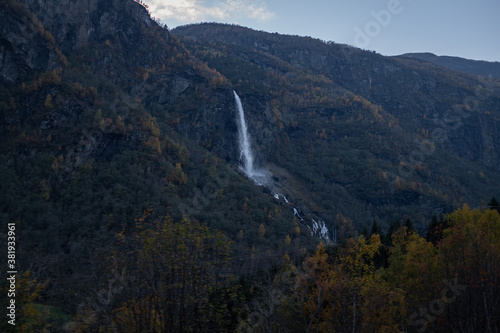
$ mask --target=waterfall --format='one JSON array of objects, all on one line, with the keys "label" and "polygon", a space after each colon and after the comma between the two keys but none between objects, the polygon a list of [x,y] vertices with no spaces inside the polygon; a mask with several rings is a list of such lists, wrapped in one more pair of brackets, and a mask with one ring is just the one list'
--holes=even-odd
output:
[{"label": "waterfall", "polygon": [[250,138],[248,131],[247,125],[245,119],[244,112],[241,101],[239,97],[235,91],[233,91],[235,99],[237,111],[238,111],[237,121],[238,129],[238,139],[240,151],[240,159],[241,163],[240,167],[247,177],[253,180],[260,185],[264,185],[268,182],[269,176],[269,171],[261,169],[256,169],[254,165],[254,158],[251,147]]},{"label": "waterfall", "polygon": [[[277,200],[283,199],[286,204],[289,204],[289,200],[282,194],[275,192],[276,189],[275,184],[271,179],[272,173],[265,169],[257,168],[254,164],[254,156],[251,147],[251,141],[241,101],[239,97],[235,91],[233,91],[236,103],[237,113],[238,140],[240,152],[240,168],[247,177],[251,179],[260,186],[264,186],[271,190],[273,197]],[[316,221],[313,217],[311,226],[307,225],[311,232],[311,237],[317,237],[324,240],[328,243],[331,243],[330,234],[325,222],[321,220]],[[298,217],[304,225],[307,221],[299,213],[295,207],[293,208],[294,216]],[[333,235],[333,243],[336,244],[336,229]]]},{"label": "waterfall", "polygon": [[254,160],[250,144],[250,140],[246,123],[244,115],[244,112],[241,101],[239,97],[235,91],[233,91],[235,99],[238,112],[238,132],[240,152],[240,159],[244,173],[251,179],[254,172]]}]

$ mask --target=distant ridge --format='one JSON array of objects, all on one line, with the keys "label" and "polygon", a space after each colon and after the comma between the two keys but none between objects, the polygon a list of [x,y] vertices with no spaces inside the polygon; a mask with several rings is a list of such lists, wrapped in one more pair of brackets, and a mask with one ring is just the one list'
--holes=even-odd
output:
[{"label": "distant ridge", "polygon": [[493,78],[500,79],[500,62],[493,62],[473,60],[458,57],[446,56],[438,56],[432,53],[406,53],[397,57],[412,58],[424,61],[429,62],[452,69],[470,74],[486,76],[492,75]]}]

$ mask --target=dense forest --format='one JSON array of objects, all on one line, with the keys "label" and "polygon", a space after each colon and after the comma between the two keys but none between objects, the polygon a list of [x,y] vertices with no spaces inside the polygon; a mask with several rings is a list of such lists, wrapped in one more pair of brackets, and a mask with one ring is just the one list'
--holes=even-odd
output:
[{"label": "dense forest", "polygon": [[[1,267],[1,304],[5,310],[15,300],[15,326],[5,317],[0,323],[1,332],[492,332],[500,330],[500,215],[500,112],[500,82],[492,77],[474,75],[407,57],[387,57],[348,46],[306,37],[272,34],[232,25],[204,24],[169,29],[153,20],[142,2],[127,0],[43,0],[4,0],[0,5],[0,210],[2,247],[6,262]],[[270,173],[269,183],[258,185],[241,171],[234,90],[241,98],[257,166]]]}]

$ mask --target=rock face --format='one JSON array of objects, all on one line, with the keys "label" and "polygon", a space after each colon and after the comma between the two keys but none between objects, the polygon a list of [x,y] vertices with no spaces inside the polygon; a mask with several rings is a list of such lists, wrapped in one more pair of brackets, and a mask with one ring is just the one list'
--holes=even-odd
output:
[{"label": "rock face", "polygon": [[[119,52],[108,51],[106,55],[97,55],[93,65],[95,69],[106,69],[112,62],[116,67],[121,62],[129,66],[129,70],[138,65],[151,65],[168,56],[166,48],[156,47],[155,52],[136,54],[138,50],[150,48],[151,36],[156,30],[155,43],[169,44],[170,35],[167,29],[161,29],[156,22],[151,19],[145,7],[134,1],[102,1],[98,0],[78,1],[63,0],[65,1],[37,0],[18,1],[9,0],[9,11],[3,11],[1,54],[0,71],[3,80],[12,83],[30,72],[38,72],[50,70],[62,66],[62,55],[70,56],[90,48],[97,43],[107,42],[110,48],[119,47]],[[130,80],[133,73],[122,73],[122,79]]]},{"label": "rock face", "polygon": [[[0,83],[6,87],[31,92],[22,98],[22,105],[15,106],[11,103],[12,112],[5,113],[5,119],[0,126],[0,134],[7,134],[8,128],[36,126],[41,134],[47,135],[57,129],[78,122],[92,103],[99,103],[99,91],[95,85],[90,92],[88,87],[61,82],[61,73],[70,67],[87,75],[96,75],[112,82],[135,98],[143,98],[147,100],[162,99],[172,102],[192,83],[173,73],[157,75],[154,81],[146,82],[137,74],[140,69],[144,72],[169,56],[170,33],[151,19],[145,7],[135,1],[69,1],[33,0],[22,1],[10,0],[1,7],[0,70]],[[67,152],[61,179],[67,179],[71,173],[90,159],[109,158],[124,149],[137,149],[143,134],[134,132],[123,135],[95,129],[81,134],[81,140],[72,143],[60,142]],[[52,140],[57,141],[60,135],[52,135]],[[48,96],[55,103],[46,104]],[[154,45],[154,52],[146,52],[152,48],[150,43]],[[124,110],[117,110],[123,116]]]},{"label": "rock face", "polygon": [[46,32],[41,24],[37,25],[35,20],[29,18],[23,15],[23,8],[26,12],[28,10],[18,3],[17,10],[5,11],[0,12],[2,23],[0,26],[1,31],[0,54],[0,80],[9,83],[13,83],[28,75],[33,71],[44,71],[48,69],[52,69],[58,66],[58,57],[53,47],[55,43]]},{"label": "rock face", "polygon": [[[214,152],[232,164],[238,164],[240,154],[238,142],[236,119],[237,113],[233,92],[225,89],[214,92],[213,97],[214,104],[200,104],[197,109],[190,112],[179,123],[176,128],[182,135],[191,139]],[[265,165],[279,131],[269,112],[269,106],[264,97],[250,94],[240,96],[244,107],[252,143],[252,148],[256,154],[256,164],[260,166]]]},{"label": "rock face", "polygon": [[[142,43],[139,27],[149,28],[157,23],[152,21],[146,9],[141,5],[133,1],[126,1],[114,0],[110,1],[94,0],[75,1],[67,0],[60,1],[42,0],[25,0],[26,5],[42,23],[47,30],[51,31],[61,50],[65,53],[87,46],[94,42],[107,39],[112,40],[118,36],[126,48],[131,49]],[[164,35],[168,40],[168,32]]]}]

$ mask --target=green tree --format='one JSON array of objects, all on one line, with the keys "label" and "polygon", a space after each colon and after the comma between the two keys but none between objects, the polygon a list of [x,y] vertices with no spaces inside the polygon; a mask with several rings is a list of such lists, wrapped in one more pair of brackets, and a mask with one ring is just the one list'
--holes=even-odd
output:
[{"label": "green tree", "polygon": [[[224,313],[224,309],[214,309],[210,301],[212,295],[228,287],[231,279],[228,268],[230,248],[230,243],[222,233],[214,233],[206,226],[194,221],[186,220],[175,222],[166,217],[152,228],[143,231],[140,235],[142,247],[139,253],[137,264],[140,270],[139,281],[144,279],[142,286],[149,292],[141,298],[135,298],[127,300],[124,313],[118,316],[121,320],[120,324],[125,328],[137,327],[139,323],[145,323],[145,328],[160,332],[208,331],[211,325],[225,327],[224,323],[227,319]],[[126,311],[134,313],[132,317]]]},{"label": "green tree", "polygon": [[374,260],[381,246],[380,236],[375,234],[368,241],[362,236],[355,240],[350,238],[344,248],[340,249],[338,254],[331,258],[321,243],[314,255],[306,259],[298,276],[293,301],[288,304],[295,304],[294,310],[296,321],[293,325],[291,331],[302,332],[362,331],[373,332],[398,332],[401,323],[405,313],[404,293],[399,289],[393,288],[376,272]]},{"label": "green tree", "polygon": [[406,227],[402,227],[393,234],[393,246],[389,251],[389,266],[385,271],[387,280],[393,288],[398,288],[405,291],[406,297],[406,301],[409,307],[409,311],[414,311],[420,307],[426,305],[434,299],[443,277],[443,273],[442,269],[443,265],[438,249],[414,232],[409,232]]},{"label": "green tree", "polygon": [[156,221],[150,210],[144,216],[136,220],[137,235],[129,240],[124,232],[119,232],[120,250],[112,250],[106,281],[102,283],[94,298],[81,307],[79,316],[73,330],[79,332],[93,331],[98,332],[211,332],[215,331],[226,332],[234,330],[240,316],[238,303],[239,291],[231,273],[230,264],[230,249],[231,243],[222,233],[213,231],[203,224],[186,219],[176,222],[169,218],[163,218]]},{"label": "green tree", "polygon": [[326,250],[322,243],[318,247],[316,253],[304,261],[300,273],[297,277],[296,286],[293,297],[289,303],[289,311],[293,313],[295,318],[293,325],[296,331],[308,332],[315,331],[323,332],[325,327],[332,324],[338,317],[336,313],[339,310],[337,305],[334,301],[335,294],[335,285],[341,281],[337,277],[337,273],[341,272],[332,268]]},{"label": "green tree", "polygon": [[428,227],[428,229],[426,235],[426,240],[434,244],[435,244],[443,237],[437,233],[438,231],[438,221],[436,215],[432,215],[431,221]]},{"label": "green tree", "polygon": [[444,236],[440,247],[445,265],[445,276],[448,282],[461,286],[456,295],[457,300],[448,304],[442,317],[447,318],[445,323],[448,330],[459,330],[466,326],[468,331],[496,332],[500,329],[500,221],[500,214],[495,210],[471,210],[465,204],[462,209],[457,210],[448,216],[449,228],[444,231]]},{"label": "green tree", "polygon": [[500,213],[500,204],[496,199],[494,196],[490,201],[488,205],[489,209],[495,210]]},{"label": "green tree", "polygon": [[376,222],[377,221],[373,221],[372,227],[371,230],[370,236],[374,234],[376,234],[381,235],[381,231],[380,228]]},{"label": "green tree", "polygon": [[[6,315],[0,326],[1,332],[20,332],[24,333],[37,332],[49,332],[50,325],[47,319],[48,312],[41,309],[34,303],[38,301],[46,288],[46,283],[41,283],[35,279],[29,270],[23,273],[16,275],[15,284],[15,289],[11,285],[11,280],[7,279],[3,281],[0,289],[4,295],[12,294],[13,296],[5,299],[6,301],[15,300],[15,310],[16,316],[14,321],[15,326],[8,323],[12,318]],[[10,306],[10,303],[2,303],[5,307]],[[8,309],[6,313],[11,313]],[[1,275],[6,276],[6,274]]]},{"label": "green tree", "polygon": [[434,244],[435,245],[439,245],[439,244],[443,237],[443,232],[447,227],[447,220],[441,214],[439,221],[438,221],[436,216],[434,215],[433,215],[426,234],[426,240]]}]

